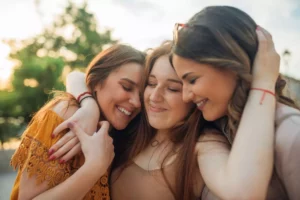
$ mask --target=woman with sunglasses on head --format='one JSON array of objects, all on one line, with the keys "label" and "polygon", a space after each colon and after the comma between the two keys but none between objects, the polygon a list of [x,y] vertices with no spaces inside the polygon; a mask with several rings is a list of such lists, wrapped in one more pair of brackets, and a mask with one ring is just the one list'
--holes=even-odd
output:
[{"label": "woman with sunglasses on head", "polygon": [[[225,166],[224,162],[234,151],[230,153],[229,144],[226,139],[219,131],[218,123],[205,123],[200,112],[192,102],[183,103],[182,96],[183,85],[171,65],[168,57],[172,47],[172,43],[166,43],[149,54],[146,61],[146,78],[143,85],[144,94],[142,116],[136,133],[131,144],[124,153],[123,160],[116,160],[112,168],[112,174],[110,184],[112,199],[123,199],[196,199],[200,197],[204,186],[204,175],[207,181],[214,181],[215,175],[220,171],[225,173],[238,168],[239,156],[233,155],[230,166]],[[250,93],[243,119],[239,129],[245,131],[253,126],[246,123],[250,115],[259,114],[266,118],[265,123],[262,127],[256,127],[251,129],[266,136],[262,139],[266,144],[266,149],[259,148],[259,144],[252,148],[258,148],[259,159],[272,160],[272,144],[274,132],[273,127],[275,104],[274,98],[266,97],[265,101],[269,105],[261,105],[257,103],[261,96],[259,93]],[[259,58],[253,68],[269,79],[278,75],[279,61],[274,68],[270,63],[265,64],[267,58],[261,50],[258,54]],[[249,163],[257,170],[253,175],[254,179],[242,181],[250,186],[258,184],[262,185],[268,183],[268,176],[271,172],[271,168],[259,167],[254,164],[258,161],[252,158]],[[235,188],[234,182],[227,188],[221,188],[222,198],[227,199],[232,199],[244,197],[251,194],[245,193],[241,194],[240,188]],[[255,198],[265,194],[266,187],[252,193],[249,198]],[[214,172],[208,171],[207,167],[215,158],[220,160],[215,165]],[[202,163],[202,168],[207,170],[203,172],[196,162],[200,159],[206,159],[206,165]],[[207,145],[205,150],[208,155],[199,153],[203,143]],[[247,173],[247,169],[236,171],[236,173]],[[263,86],[265,82],[260,83],[258,78],[257,86]],[[215,152],[224,156],[221,160]],[[267,84],[276,84],[271,81]],[[266,68],[260,68],[264,64]]]},{"label": "woman with sunglasses on head", "polygon": [[[172,60],[174,68],[183,82],[183,99],[187,102],[194,102],[208,124],[213,122],[217,127],[222,135],[226,135],[226,140],[219,134],[206,133],[200,137],[197,149],[198,163],[203,179],[207,187],[202,195],[202,199],[255,199],[300,199],[300,160],[297,154],[300,150],[300,114],[299,110],[292,100],[281,94],[286,82],[276,75],[270,76],[265,73],[260,73],[271,67],[277,71],[279,67],[279,57],[275,50],[271,35],[265,30],[257,25],[247,14],[236,8],[225,6],[212,6],[204,9],[192,17],[187,24],[177,24],[174,31],[175,42]],[[272,115],[266,115],[276,105],[275,119],[271,121]],[[225,146],[213,140],[228,143]],[[249,106],[250,101],[258,106]],[[269,123],[276,128],[273,132]],[[261,127],[270,127],[263,131]],[[272,156],[275,149],[275,157]]]},{"label": "woman with sunglasses on head", "polygon": [[[114,133],[118,140],[125,142],[121,136],[124,135],[122,131],[127,133],[133,128],[130,124],[140,112],[141,107],[139,95],[145,55],[141,52],[127,45],[113,45],[113,46],[99,53],[92,61],[89,65],[86,75],[86,84],[89,91],[80,96],[77,100],[69,94],[64,93],[52,100],[37,112],[23,134],[21,143],[12,158],[11,163],[13,167],[19,169],[15,183],[12,190],[11,199],[106,199],[110,199],[108,183],[108,178],[107,171],[114,157],[114,146],[112,143],[112,139],[108,133]],[[63,160],[56,160],[54,155],[48,156],[53,153],[49,148],[59,140],[63,135],[67,135],[65,131],[59,133],[59,137],[51,137],[54,128],[71,117],[79,108],[81,104],[90,107],[96,106],[95,112],[98,116],[90,119],[95,126],[94,130],[99,123],[100,129],[90,136],[81,131],[75,132],[81,143],[82,153],[78,152],[73,159],[67,162]],[[81,130],[76,123],[70,122],[67,127],[71,129]],[[98,105],[102,114],[99,118]],[[114,95],[111,91],[117,92]],[[70,140],[71,143],[75,141]]]},{"label": "woman with sunglasses on head", "polygon": [[[272,38],[268,32],[260,27],[256,30],[256,23],[246,14],[236,8],[217,6],[207,8],[194,16],[179,32],[175,29],[175,39],[174,54],[172,60],[174,67],[183,84],[182,92],[184,101],[188,104],[194,102],[198,108],[190,117],[183,118],[172,125],[176,124],[177,134],[170,134],[169,140],[161,140],[157,136],[167,133],[159,130],[170,130],[175,127],[165,127],[163,123],[172,118],[159,118],[158,114],[151,113],[162,111],[164,107],[155,103],[165,101],[161,80],[157,79],[158,75],[162,70],[156,71],[154,66],[149,72],[148,84],[145,88],[145,109],[149,123],[152,129],[142,124],[143,131],[137,132],[135,141],[128,157],[129,161],[123,170],[117,168],[113,173],[112,193],[115,198],[136,197],[147,199],[158,199],[162,196],[166,199],[194,199],[200,196],[201,192],[206,184],[202,198],[241,199],[296,199],[300,196],[297,190],[299,177],[299,160],[295,155],[299,146],[299,112],[293,102],[278,91],[283,89],[284,83],[278,76],[279,66],[279,57],[274,48]],[[153,96],[147,103],[146,93],[148,86]],[[146,174],[152,174],[156,179],[151,182]],[[164,180],[165,187],[159,186],[160,181]],[[276,103],[275,95],[280,103]],[[271,180],[272,171],[275,166],[274,172]],[[144,133],[150,133],[148,138]],[[210,193],[206,196],[208,187]],[[163,193],[167,196],[158,195]],[[161,68],[168,66],[164,64]]]}]

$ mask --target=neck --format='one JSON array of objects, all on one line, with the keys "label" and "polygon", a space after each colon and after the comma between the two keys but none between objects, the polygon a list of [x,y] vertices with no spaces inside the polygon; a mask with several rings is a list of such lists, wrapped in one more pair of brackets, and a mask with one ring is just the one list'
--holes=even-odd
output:
[{"label": "neck", "polygon": [[170,140],[170,130],[168,129],[164,129],[166,130],[157,130],[156,134],[154,138],[156,140],[160,142],[166,141]]}]

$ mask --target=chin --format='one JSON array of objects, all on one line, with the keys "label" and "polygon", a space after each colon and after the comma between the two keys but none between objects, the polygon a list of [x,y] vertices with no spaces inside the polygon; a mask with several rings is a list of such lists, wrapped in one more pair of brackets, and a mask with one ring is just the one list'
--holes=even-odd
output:
[{"label": "chin", "polygon": [[[215,121],[223,117],[224,116],[226,115],[208,115],[204,113],[202,113],[202,115],[205,120],[210,122]],[[210,114],[212,114],[211,112]]]},{"label": "chin", "polygon": [[203,112],[203,117],[205,120],[210,122],[213,121],[217,120],[218,118],[214,116],[210,115],[205,115]]},{"label": "chin", "polygon": [[149,120],[149,124],[152,128],[157,129],[162,129],[162,127],[163,125],[159,122]]},{"label": "chin", "polygon": [[117,130],[124,130],[127,126],[129,124],[117,124],[119,123],[113,124],[112,122],[112,127]]}]

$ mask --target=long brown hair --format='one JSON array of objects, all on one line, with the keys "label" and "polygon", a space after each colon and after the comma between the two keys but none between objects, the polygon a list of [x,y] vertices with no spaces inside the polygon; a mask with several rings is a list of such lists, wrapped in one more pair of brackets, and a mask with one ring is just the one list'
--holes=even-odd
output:
[{"label": "long brown hair", "polygon": [[[230,143],[234,139],[241,117],[249,93],[252,77],[251,73],[253,64],[258,47],[258,39],[256,35],[256,29],[257,25],[251,17],[244,12],[236,8],[227,6],[212,6],[204,9],[192,17],[188,22],[186,26],[178,31],[178,36],[173,49],[174,53],[182,57],[194,60],[199,63],[208,64],[218,69],[232,71],[237,74],[237,85],[234,92],[228,107],[228,116],[224,117],[220,120],[229,136]],[[276,95],[277,101],[286,105],[297,108],[296,104],[288,97],[284,96],[282,92],[286,83],[279,75],[276,85]]]},{"label": "long brown hair", "polygon": [[[116,70],[123,65],[127,63],[137,63],[144,67],[145,59],[145,53],[135,49],[131,46],[120,44],[116,44],[105,50],[96,55],[90,63],[86,71],[86,84],[89,90],[93,92],[98,83],[102,83],[112,72]],[[115,148],[116,154],[115,158],[118,158],[119,152],[122,152],[123,146],[127,141],[129,133],[130,133],[134,130],[137,119],[141,115],[137,115],[135,119],[131,121],[127,127],[123,130],[118,131],[113,129],[110,134],[114,137]],[[64,92],[55,92],[55,97],[51,100],[37,112],[35,116],[39,116],[45,111],[51,109],[61,101],[66,101],[68,102],[67,106],[80,106],[76,100],[71,94]],[[96,100],[95,93],[93,95]]]},{"label": "long brown hair", "polygon": [[[191,109],[191,112],[187,115],[182,124],[170,130],[170,139],[174,144],[174,148],[167,155],[161,165],[162,173],[164,178],[175,198],[179,200],[186,199],[190,199],[194,197],[193,186],[193,175],[196,169],[196,157],[194,150],[199,134],[200,124],[202,117],[200,112],[196,109]],[[157,130],[151,127],[148,121],[146,111],[145,113],[144,101],[142,101],[142,111],[138,129],[134,135],[134,139],[129,149],[128,158],[127,162],[123,165],[123,169],[132,164],[132,158],[134,158],[146,148],[150,145],[151,141],[155,137]],[[168,41],[163,43],[160,47],[153,49],[146,59],[145,74],[145,79],[143,80],[142,91],[144,91],[147,85],[148,78],[154,65],[158,58],[170,54],[172,46],[172,42]],[[172,188],[171,185],[164,172],[164,161],[176,152],[176,174],[178,174],[176,181],[176,188]],[[179,145],[180,149],[176,149]]]}]

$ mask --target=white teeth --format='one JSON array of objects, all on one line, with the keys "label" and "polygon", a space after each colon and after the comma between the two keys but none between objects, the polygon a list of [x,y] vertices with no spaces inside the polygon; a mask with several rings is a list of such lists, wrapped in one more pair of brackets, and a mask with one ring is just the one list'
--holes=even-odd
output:
[{"label": "white teeth", "polygon": [[125,114],[125,115],[130,116],[132,113],[123,108],[119,107],[117,107],[119,111],[120,111]]},{"label": "white teeth", "polygon": [[203,100],[196,104],[198,108],[199,107],[202,106],[206,101],[206,99]]}]

